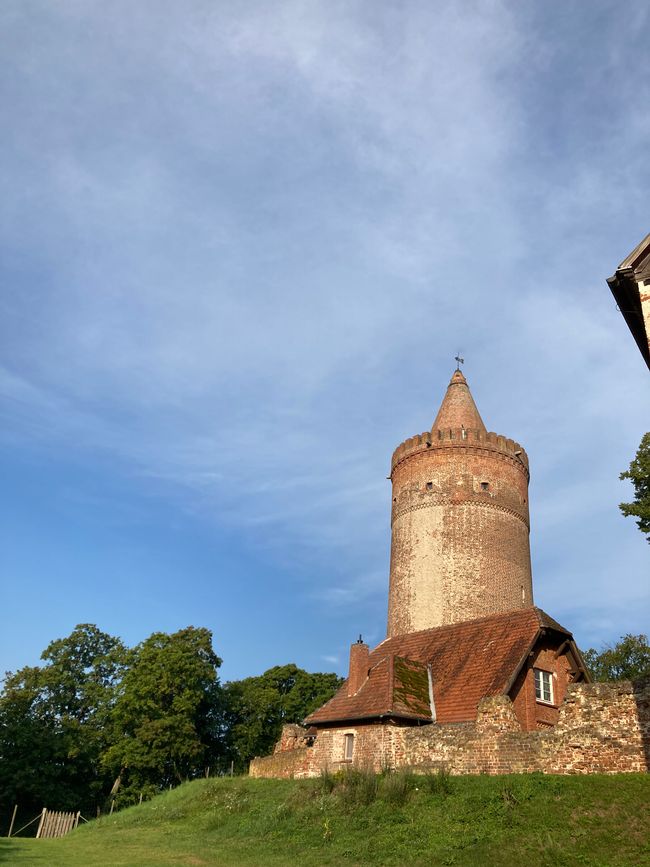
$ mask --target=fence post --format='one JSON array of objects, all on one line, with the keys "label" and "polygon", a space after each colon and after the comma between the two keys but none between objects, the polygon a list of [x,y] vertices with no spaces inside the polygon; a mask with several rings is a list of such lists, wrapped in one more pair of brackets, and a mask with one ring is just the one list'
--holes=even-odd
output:
[{"label": "fence post", "polygon": [[14,807],[8,834],[7,837],[11,837],[12,832],[18,807],[17,803]]},{"label": "fence post", "polygon": [[39,824],[36,835],[36,838],[39,838],[40,836],[43,825],[47,812],[47,808],[44,807],[41,814],[41,818]]}]

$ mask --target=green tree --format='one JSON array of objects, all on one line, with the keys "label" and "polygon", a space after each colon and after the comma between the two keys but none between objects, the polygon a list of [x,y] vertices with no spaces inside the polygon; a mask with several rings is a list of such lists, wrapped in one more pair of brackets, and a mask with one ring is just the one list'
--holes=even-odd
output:
[{"label": "green tree", "polygon": [[79,624],[68,637],[52,642],[42,654],[43,666],[26,667],[15,673],[8,673],[0,699],[0,800],[4,803],[16,802],[38,809],[45,803],[59,809],[91,809],[100,797],[107,781],[99,760],[107,745],[107,724],[111,715],[117,687],[127,661],[127,650],[119,639],[102,632],[93,624]]},{"label": "green tree", "polygon": [[638,518],[637,525],[650,542],[650,431],[643,436],[635,457],[631,462],[628,470],[620,474],[620,480],[629,479],[634,487],[635,494],[633,503],[621,503],[619,507],[624,516],[633,516]]},{"label": "green tree", "polygon": [[334,673],[309,673],[292,664],[271,668],[261,675],[227,683],[224,688],[223,724],[229,756],[239,770],[244,770],[253,757],[269,753],[278,739],[284,723],[301,723],[306,716],[330,698],[343,681]]},{"label": "green tree", "polygon": [[621,638],[617,644],[613,646],[606,645],[600,652],[592,648],[583,655],[585,662],[595,681],[607,681],[630,680],[650,677],[650,648],[647,637],[643,634],[637,635],[627,634]]},{"label": "green tree", "polygon": [[38,810],[46,803],[68,807],[71,794],[63,784],[62,769],[65,763],[66,753],[63,741],[57,735],[54,719],[42,702],[40,668],[31,666],[14,674],[8,673],[0,701],[0,809],[5,815],[14,803],[19,803],[29,810]]},{"label": "green tree", "polygon": [[112,714],[112,745],[104,755],[104,766],[114,774],[122,803],[133,802],[140,792],[150,794],[171,784],[177,784],[203,772],[212,757],[220,752],[220,688],[217,671],[222,661],[213,652],[211,632],[204,628],[189,627],[173,634],[155,633],[135,648],[130,666],[123,677],[119,696]]}]

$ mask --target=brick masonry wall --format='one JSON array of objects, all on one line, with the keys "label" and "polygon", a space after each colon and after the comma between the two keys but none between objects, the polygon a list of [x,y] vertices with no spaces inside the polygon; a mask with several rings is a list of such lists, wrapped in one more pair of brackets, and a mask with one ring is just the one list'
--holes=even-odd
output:
[{"label": "brick masonry wall", "polygon": [[[523,729],[542,729],[554,726],[558,721],[560,707],[565,697],[568,686],[572,682],[571,665],[566,653],[556,656],[557,642],[542,638],[535,649],[534,655],[529,660],[528,664],[521,672],[510,693],[513,703],[515,713]],[[534,674],[534,667],[551,673],[553,686],[553,704],[544,704],[536,700]]]},{"label": "brick masonry wall", "polygon": [[[296,740],[294,749],[277,750],[270,756],[254,759],[250,766],[250,775],[254,777],[280,777],[299,778],[317,776],[324,768],[335,772],[352,766],[371,767],[379,772],[383,766],[394,766],[394,755],[401,755],[403,727],[377,723],[367,723],[320,730],[313,746],[306,746]],[[348,733],[355,736],[353,761],[345,761],[345,737]],[[285,726],[279,743],[287,744],[293,739],[293,732],[285,734],[285,730],[292,727]]]},{"label": "brick masonry wall", "polygon": [[528,472],[526,464],[516,456],[517,444],[493,434],[483,435],[476,431],[447,431],[445,436],[410,444],[402,454],[397,450],[392,472],[392,532],[389,597],[388,636],[402,634],[533,605],[529,539]]},{"label": "brick masonry wall", "polygon": [[559,774],[641,772],[650,770],[650,681],[597,684],[570,684],[558,714],[557,726],[543,730],[523,731],[510,699],[505,696],[487,698],[480,703],[476,722],[415,727],[387,724],[369,724],[321,730],[312,747],[300,746],[251,762],[250,774],[256,777],[315,777],[325,768],[335,771],[351,765],[343,760],[345,733],[355,734],[354,764],[379,771],[382,767],[445,768],[453,774],[494,774],[538,772]]}]

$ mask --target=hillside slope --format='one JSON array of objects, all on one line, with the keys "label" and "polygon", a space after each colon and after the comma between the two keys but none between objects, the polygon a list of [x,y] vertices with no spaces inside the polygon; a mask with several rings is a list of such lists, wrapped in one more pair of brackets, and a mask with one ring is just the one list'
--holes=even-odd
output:
[{"label": "hillside slope", "polygon": [[330,777],[308,781],[257,780],[245,778],[194,781],[144,804],[88,824],[61,840],[0,840],[0,863],[54,867],[113,865],[144,867],[148,865],[477,865],[550,865],[650,865],[650,775],[570,777],[415,777],[399,773],[381,777],[352,772],[342,779]]}]

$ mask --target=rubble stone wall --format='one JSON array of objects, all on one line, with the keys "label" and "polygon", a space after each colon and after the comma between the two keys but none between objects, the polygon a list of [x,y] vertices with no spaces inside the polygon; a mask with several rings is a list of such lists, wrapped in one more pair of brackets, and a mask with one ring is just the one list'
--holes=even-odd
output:
[{"label": "rubble stone wall", "polygon": [[[452,774],[498,774],[539,772],[556,774],[644,772],[650,770],[650,681],[570,685],[560,710],[557,725],[545,730],[522,731],[511,701],[506,695],[487,698],[480,703],[477,719],[472,722],[440,725],[406,726],[384,723],[363,723],[320,730],[312,746],[306,746],[294,728],[281,742],[295,746],[253,761],[249,770],[252,777],[317,777],[325,769],[336,771],[353,765],[373,769],[411,767],[415,769],[444,768]],[[353,761],[344,761],[345,734],[355,735]]]}]

